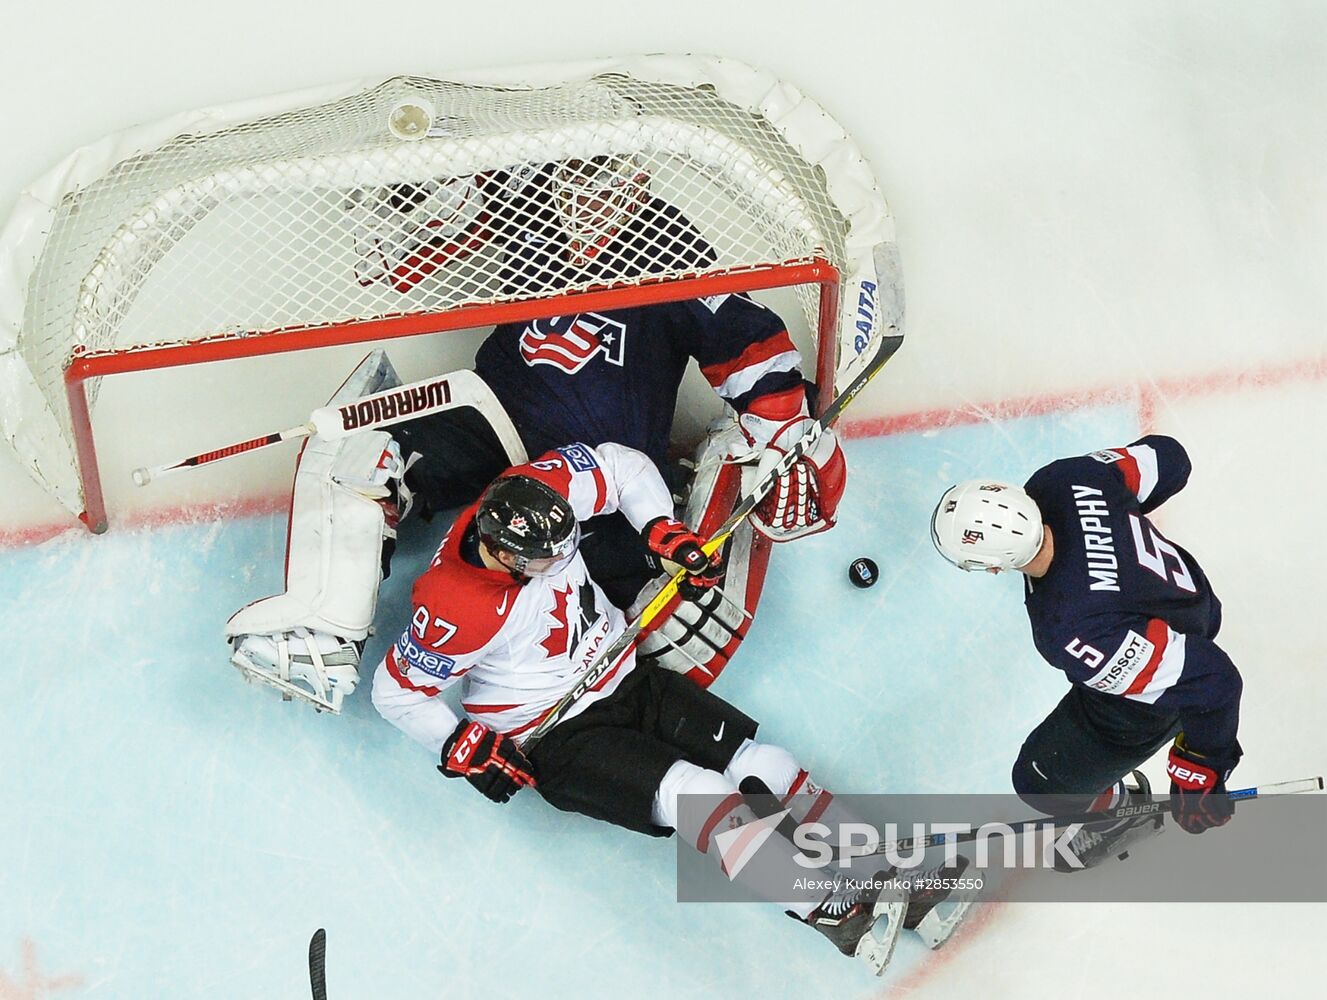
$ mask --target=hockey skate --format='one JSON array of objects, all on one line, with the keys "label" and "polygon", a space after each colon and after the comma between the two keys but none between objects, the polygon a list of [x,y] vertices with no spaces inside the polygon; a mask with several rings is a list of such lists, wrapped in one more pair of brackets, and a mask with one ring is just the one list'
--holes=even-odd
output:
[{"label": "hockey skate", "polygon": [[312,704],[317,711],[339,714],[344,696],[354,691],[359,679],[357,669],[363,644],[301,627],[279,635],[244,635],[236,639],[231,661],[248,681],[255,682],[277,689],[287,701],[294,699]]},{"label": "hockey skate", "polygon": [[[1113,856],[1125,861],[1132,847],[1161,833],[1164,825],[1164,814],[1158,814],[1118,820],[1103,829],[1086,826],[1069,841],[1069,851],[1082,862],[1082,868],[1072,867],[1058,852],[1054,860],[1054,871],[1070,873],[1095,867]],[[1136,799],[1149,800],[1151,793],[1149,781],[1141,771],[1133,770],[1132,775],[1135,786],[1125,785],[1126,797],[1122,805]]]},{"label": "hockey skate", "polygon": [[914,879],[903,924],[905,929],[915,930],[931,950],[937,949],[946,942],[966,916],[978,893],[977,888],[959,888],[945,883],[958,883],[970,863],[966,857],[958,856],[953,866],[942,865],[919,873]]},{"label": "hockey skate", "polygon": [[882,975],[892,956],[908,905],[908,891],[900,885],[896,887],[891,881],[897,873],[889,869],[876,872],[870,881],[858,887],[833,892],[810,914],[803,921],[827,937],[844,955],[856,957],[864,961],[876,976]]}]

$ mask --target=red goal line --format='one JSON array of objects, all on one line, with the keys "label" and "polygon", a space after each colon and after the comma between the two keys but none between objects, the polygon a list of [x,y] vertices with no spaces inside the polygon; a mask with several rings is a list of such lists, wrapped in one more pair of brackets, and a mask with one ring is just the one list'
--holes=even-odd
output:
[{"label": "red goal line", "polygon": [[1167,399],[1193,398],[1254,389],[1272,389],[1298,382],[1309,382],[1327,379],[1327,354],[1315,359],[1265,365],[1249,369],[1231,369],[1200,375],[1164,378],[1149,382],[1123,383],[1015,397],[853,420],[845,419],[840,433],[846,438],[865,438],[1045,415],[1072,410],[1133,403],[1138,409],[1140,428],[1145,431],[1154,428],[1158,407]]},{"label": "red goal line", "polygon": [[[1150,382],[1126,383],[1016,397],[860,419],[845,419],[840,428],[842,436],[849,439],[869,438],[1020,418],[1109,405],[1132,404],[1137,407],[1141,431],[1154,428],[1159,406],[1167,399],[1195,398],[1255,389],[1273,389],[1300,382],[1327,380],[1327,354],[1314,359],[1219,371],[1202,375],[1165,378]],[[120,525],[129,530],[163,527],[224,517],[230,518],[260,516],[285,510],[289,501],[288,492],[248,497],[229,502],[143,509],[126,515]],[[82,524],[63,520],[0,530],[0,549],[37,544],[65,534],[87,534]]]}]

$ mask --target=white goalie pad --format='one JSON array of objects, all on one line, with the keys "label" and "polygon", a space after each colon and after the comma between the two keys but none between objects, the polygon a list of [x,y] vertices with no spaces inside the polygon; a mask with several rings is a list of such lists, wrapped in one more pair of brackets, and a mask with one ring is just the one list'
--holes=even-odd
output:
[{"label": "white goalie pad", "polygon": [[[394,536],[397,517],[393,488],[405,471],[398,447],[386,431],[369,431],[332,441],[313,435],[302,451],[296,472],[286,560],[286,592],[254,602],[237,612],[226,624],[225,633],[235,647],[231,662],[249,677],[336,713],[342,697],[355,687],[360,646],[369,633],[381,581],[383,540]],[[368,356],[331,400],[339,403],[400,383],[386,356],[380,350]]]},{"label": "white goalie pad", "polygon": [[727,649],[730,643],[743,637],[750,615],[718,586],[701,593],[695,600],[682,600],[672,614],[642,641],[638,653],[638,658],[675,671],[688,674],[696,672],[711,681],[721,668],[716,659],[725,665],[729,657]]},{"label": "white goalie pad", "polygon": [[394,533],[395,514],[390,525],[384,504],[393,505],[388,481],[400,478],[404,468],[399,449],[386,431],[372,431],[331,442],[315,436],[305,446],[296,474],[287,555],[286,592],[249,605],[233,616],[226,626],[226,635],[274,633],[300,627],[360,641],[366,637],[374,614],[381,575],[382,541]]}]

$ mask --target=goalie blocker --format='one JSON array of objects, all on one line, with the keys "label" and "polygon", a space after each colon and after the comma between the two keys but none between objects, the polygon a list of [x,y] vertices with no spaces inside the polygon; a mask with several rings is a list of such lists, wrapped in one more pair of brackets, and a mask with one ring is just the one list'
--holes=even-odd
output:
[{"label": "goalie blocker", "polygon": [[[358,666],[363,645],[371,629],[381,582],[387,575],[398,522],[414,500],[404,476],[420,452],[434,453],[435,461],[420,460],[409,477],[427,511],[469,501],[472,481],[485,482],[502,469],[526,460],[511,422],[496,399],[483,390],[459,405],[464,414],[445,412],[386,430],[370,430],[333,440],[315,434],[306,442],[297,464],[286,556],[285,591],[243,607],[225,625],[234,665],[250,680],[278,689],[286,700],[299,699],[334,715],[359,681]],[[680,595],[658,628],[641,640],[640,659],[683,674],[704,688],[717,678],[744,638],[763,586],[770,548],[769,538],[743,525],[723,548],[721,584],[703,593]],[[698,449],[695,473],[683,517],[703,537],[722,523],[743,490],[744,481],[759,475],[753,461],[741,466],[729,461],[737,435],[731,419],[717,421]],[[638,544],[638,535],[619,532],[609,519],[583,553],[600,576],[617,580],[610,598],[626,607],[662,575],[662,564]],[[369,354],[331,398],[329,408],[401,384],[384,351]]]}]

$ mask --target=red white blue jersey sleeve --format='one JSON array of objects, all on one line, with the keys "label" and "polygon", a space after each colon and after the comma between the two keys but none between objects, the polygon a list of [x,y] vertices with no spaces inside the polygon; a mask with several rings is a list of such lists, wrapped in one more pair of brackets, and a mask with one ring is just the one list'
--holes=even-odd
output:
[{"label": "red white blue jersey sleeve", "polygon": [[690,351],[699,363],[703,375],[721,397],[739,412],[745,412],[760,398],[790,393],[803,394],[802,359],[783,322],[774,312],[743,293],[707,297],[684,303],[692,322]]},{"label": "red white blue jersey sleeve", "polygon": [[1093,460],[1114,466],[1127,489],[1136,496],[1142,514],[1150,513],[1185,487],[1191,472],[1191,463],[1186,451],[1177,439],[1162,435],[1148,435],[1125,447],[1104,450],[1092,453]]},{"label": "red white blue jersey sleeve", "polygon": [[1042,650],[1055,666],[1063,670],[1071,681],[1096,691],[1179,713],[1188,744],[1213,756],[1227,755],[1236,744],[1242,683],[1238,670],[1225,652],[1204,635],[1178,632],[1161,618],[1138,618],[1127,620],[1103,619],[1083,624],[1061,647]]},{"label": "red white blue jersey sleeve", "polygon": [[1185,486],[1191,467],[1183,447],[1172,438],[1152,434],[1127,446],[1056,461],[1036,472],[1024,487],[1038,505],[1053,540],[1054,559],[1044,578],[1025,578],[1025,600],[1035,643],[1042,656],[1077,685],[1179,714],[1189,746],[1213,757],[1238,756],[1237,731],[1242,683],[1236,667],[1215,641],[1221,622],[1221,605],[1196,558],[1163,535],[1146,514]]},{"label": "red white blue jersey sleeve", "polygon": [[671,516],[673,509],[671,494],[656,468],[647,456],[637,450],[610,442],[594,447],[580,443],[562,446],[547,452],[534,461],[512,469],[503,475],[524,475],[541,481],[568,499],[578,520],[583,521],[602,514],[610,514],[620,510],[633,526],[640,530],[648,522],[660,516]]}]

